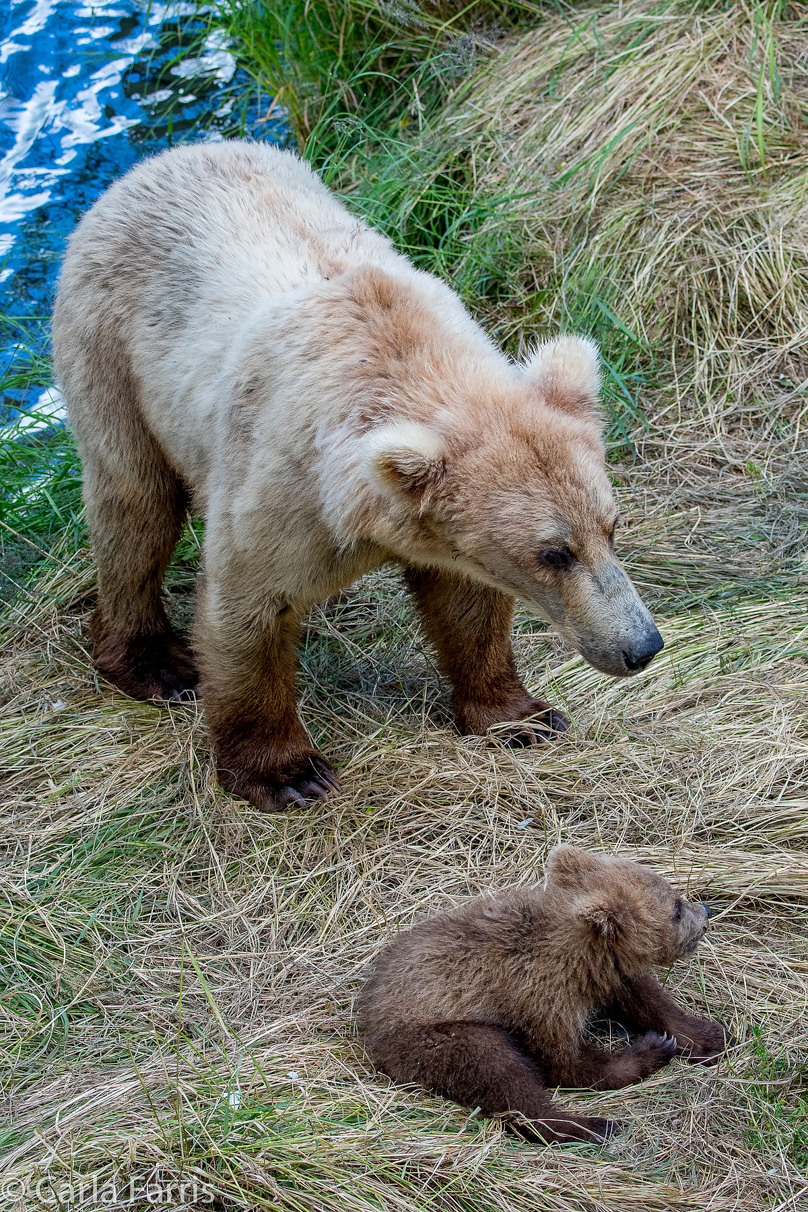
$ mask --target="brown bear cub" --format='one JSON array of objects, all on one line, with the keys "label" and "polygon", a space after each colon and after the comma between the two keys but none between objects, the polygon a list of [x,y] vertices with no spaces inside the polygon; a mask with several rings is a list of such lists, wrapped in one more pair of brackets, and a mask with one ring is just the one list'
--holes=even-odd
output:
[{"label": "brown bear cub", "polygon": [[[398,938],[382,954],[359,999],[359,1017],[372,1061],[393,1080],[414,1084],[489,1115],[502,1115],[519,1136],[546,1142],[602,1141],[619,1127],[606,1119],[577,1117],[550,1101],[546,1086],[614,1089],[636,1082],[666,1065],[678,1052],[692,1060],[714,1059],[733,1042],[722,1024],[690,1015],[676,1005],[652,972],[692,953],[706,932],[710,907],[683,901],[664,879],[632,861],[591,854],[564,844],[550,853],[544,888],[512,889],[498,896],[484,896],[427,920]],[[586,1019],[595,1012],[618,1021],[641,1036],[621,1051],[611,1052],[584,1042]]]}]

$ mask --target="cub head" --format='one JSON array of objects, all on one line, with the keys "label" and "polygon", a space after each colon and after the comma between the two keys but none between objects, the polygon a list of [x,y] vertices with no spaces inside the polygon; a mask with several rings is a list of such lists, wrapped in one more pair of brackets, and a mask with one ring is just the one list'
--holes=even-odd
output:
[{"label": "cub head", "polygon": [[642,670],[663,646],[662,638],[615,554],[614,539],[619,516],[606,470],[598,401],[599,379],[597,350],[592,342],[576,337],[565,337],[543,345],[525,365],[515,369],[502,361],[436,368],[426,360],[410,391],[430,406],[422,412],[429,420],[394,420],[374,426],[365,436],[362,454],[366,479],[373,485],[386,528],[385,541],[412,563],[437,566],[480,581],[525,601],[549,622],[597,669],[614,676],[627,676]]},{"label": "cub head", "polygon": [[633,861],[597,855],[569,845],[559,845],[550,853],[546,869],[546,886],[568,910],[571,931],[596,951],[610,952],[621,970],[628,972],[653,965],[666,966],[692,953],[704,936],[711,913],[708,905],[685,901],[664,879],[649,869]]}]

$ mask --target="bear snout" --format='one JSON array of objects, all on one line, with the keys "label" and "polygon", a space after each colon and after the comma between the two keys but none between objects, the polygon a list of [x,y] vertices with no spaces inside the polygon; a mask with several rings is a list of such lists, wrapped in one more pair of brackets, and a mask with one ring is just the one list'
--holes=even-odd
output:
[{"label": "bear snout", "polygon": [[641,640],[622,650],[623,659],[629,672],[634,673],[645,669],[654,657],[664,646],[664,642],[657,628],[653,626],[644,634]]},{"label": "bear snout", "polygon": [[[591,665],[613,677],[634,676],[647,667],[664,646],[664,641],[650,614],[640,601],[634,588],[622,569],[618,569],[620,580],[615,584],[605,581],[601,574],[599,592],[566,605],[566,617],[559,626]],[[603,591],[604,586],[612,591],[608,595]]]}]

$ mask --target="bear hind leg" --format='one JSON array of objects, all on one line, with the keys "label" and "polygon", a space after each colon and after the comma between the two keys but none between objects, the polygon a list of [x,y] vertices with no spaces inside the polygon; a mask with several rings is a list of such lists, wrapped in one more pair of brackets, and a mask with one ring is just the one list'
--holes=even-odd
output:
[{"label": "bear hind leg", "polygon": [[124,484],[96,470],[85,460],[85,501],[98,575],[98,605],[90,624],[93,658],[98,670],[129,696],[140,699],[178,699],[195,689],[199,677],[191,650],[176,634],[169,623],[161,593],[162,581],[177,542],[187,512],[187,494],[179,478],[156,450],[147,473]]},{"label": "bear hind leg", "polygon": [[375,1040],[370,1049],[373,1060],[396,1081],[415,1084],[467,1107],[479,1107],[484,1114],[501,1117],[515,1134],[527,1140],[548,1143],[601,1143],[619,1129],[615,1122],[593,1117],[576,1117],[551,1101],[539,1071],[531,1058],[521,1051],[512,1037],[502,1028],[472,1021],[449,1021],[396,1029]]}]

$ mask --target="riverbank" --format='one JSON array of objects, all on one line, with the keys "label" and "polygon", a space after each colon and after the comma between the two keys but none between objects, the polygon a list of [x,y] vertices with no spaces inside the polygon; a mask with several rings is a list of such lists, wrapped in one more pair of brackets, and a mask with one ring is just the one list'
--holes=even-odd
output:
[{"label": "riverbank", "polygon": [[[156,708],[127,700],[95,677],[86,649],[94,570],[85,546],[55,528],[47,563],[8,608],[1,656],[6,906],[2,1055],[9,1090],[2,1173],[47,1194],[95,1174],[98,1190],[201,1185],[176,1208],[216,1195],[223,1207],[301,1209],[669,1212],[797,1210],[808,1196],[805,992],[808,933],[808,592],[806,588],[808,352],[808,14],[800,4],[627,3],[483,7],[452,19],[453,8],[310,3],[286,6],[283,21],[249,7],[220,13],[240,66],[284,106],[299,145],[332,185],[425,267],[449,279],[488,328],[514,355],[558,327],[589,331],[604,347],[611,461],[624,519],[617,548],[655,613],[667,647],[640,678],[610,683],[523,612],[514,644],[525,680],[569,713],[573,730],[560,744],[517,752],[453,733],[446,692],[393,571],[363,579],[348,600],[312,611],[303,645],[300,693],[304,722],[340,773],[344,792],[331,803],[264,818],[217,788],[200,704]],[[538,879],[549,847],[559,840],[644,858],[714,909],[713,929],[696,957],[667,977],[681,1001],[729,1021],[742,1043],[719,1067],[682,1062],[628,1090],[571,1096],[583,1112],[622,1120],[627,1131],[603,1149],[540,1149],[514,1144],[495,1124],[389,1083],[371,1070],[351,1022],[360,975],[386,937],[427,913],[482,890]],[[190,530],[170,576],[174,614],[187,625],[198,567],[197,536]]]}]

